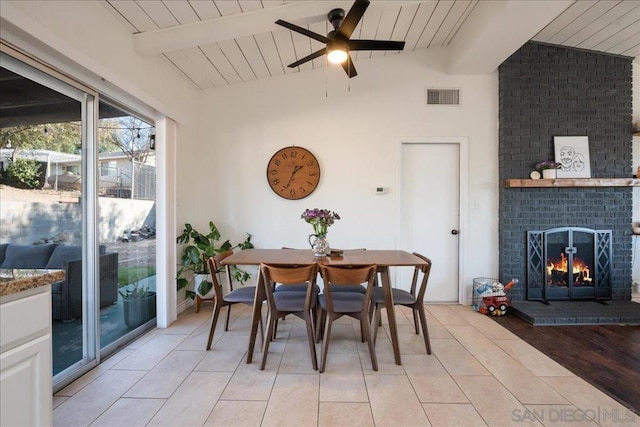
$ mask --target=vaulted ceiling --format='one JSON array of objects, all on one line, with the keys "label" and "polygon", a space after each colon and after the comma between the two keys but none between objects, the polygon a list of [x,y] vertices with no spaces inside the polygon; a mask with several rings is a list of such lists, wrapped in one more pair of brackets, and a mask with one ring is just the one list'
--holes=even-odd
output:
[{"label": "vaulted ceiling", "polygon": [[[490,72],[528,40],[635,57],[640,57],[640,2],[636,0],[465,0],[391,1],[373,0],[351,38],[406,41],[404,52],[440,47],[447,50],[450,56],[448,72],[455,74],[473,74]],[[106,0],[103,4],[126,25],[132,36],[136,51],[142,55],[159,55],[181,75],[201,90],[327,67],[325,55],[293,69],[286,66],[322,47],[321,43],[274,24],[279,18],[320,34],[327,34],[332,28],[325,17],[330,10],[337,7],[349,10],[354,1],[226,0]],[[352,53],[355,64],[377,56],[403,54],[398,52],[376,52],[361,51]]]}]

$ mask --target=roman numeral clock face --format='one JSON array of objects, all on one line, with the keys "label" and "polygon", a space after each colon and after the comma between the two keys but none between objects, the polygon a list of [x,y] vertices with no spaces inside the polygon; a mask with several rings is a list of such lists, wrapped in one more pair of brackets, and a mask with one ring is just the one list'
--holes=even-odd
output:
[{"label": "roman numeral clock face", "polygon": [[311,152],[304,148],[300,147],[291,146],[279,150],[272,156],[268,164],[266,173],[268,182],[272,190],[278,195],[286,199],[295,200],[305,198],[314,191],[318,185],[320,177],[320,167],[316,158]]}]

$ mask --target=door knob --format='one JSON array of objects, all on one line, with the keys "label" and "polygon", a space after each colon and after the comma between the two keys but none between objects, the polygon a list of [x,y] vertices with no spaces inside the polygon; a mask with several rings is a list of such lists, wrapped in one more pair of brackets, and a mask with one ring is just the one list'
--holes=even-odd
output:
[{"label": "door knob", "polygon": [[452,229],[451,232],[452,235],[458,235],[459,233],[460,232],[456,229]]}]

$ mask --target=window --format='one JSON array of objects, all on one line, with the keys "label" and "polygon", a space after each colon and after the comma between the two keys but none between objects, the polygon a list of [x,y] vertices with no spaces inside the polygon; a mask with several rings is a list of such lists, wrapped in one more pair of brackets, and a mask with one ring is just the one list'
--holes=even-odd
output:
[{"label": "window", "polygon": [[116,162],[114,161],[101,161],[100,164],[100,176],[103,177],[113,177],[117,176],[117,171]]}]

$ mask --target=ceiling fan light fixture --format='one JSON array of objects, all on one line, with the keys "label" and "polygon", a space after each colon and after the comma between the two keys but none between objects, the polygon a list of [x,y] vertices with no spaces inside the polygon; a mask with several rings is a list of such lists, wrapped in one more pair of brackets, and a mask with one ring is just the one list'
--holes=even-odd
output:
[{"label": "ceiling fan light fixture", "polygon": [[341,65],[343,69],[350,79],[358,75],[348,52],[365,50],[378,51],[400,51],[404,49],[405,41],[353,39],[351,37],[361,20],[371,0],[355,0],[349,11],[345,14],[344,9],[334,9],[330,11],[327,17],[334,29],[325,36],[314,32],[306,28],[279,19],[274,23],[292,31],[310,38],[326,45],[326,46],[288,65],[289,68],[294,68],[327,54],[327,62]]},{"label": "ceiling fan light fixture", "polygon": [[344,48],[338,47],[337,48],[331,49],[328,53],[327,57],[329,62],[335,64],[341,64],[347,60],[348,56],[348,54]]}]

